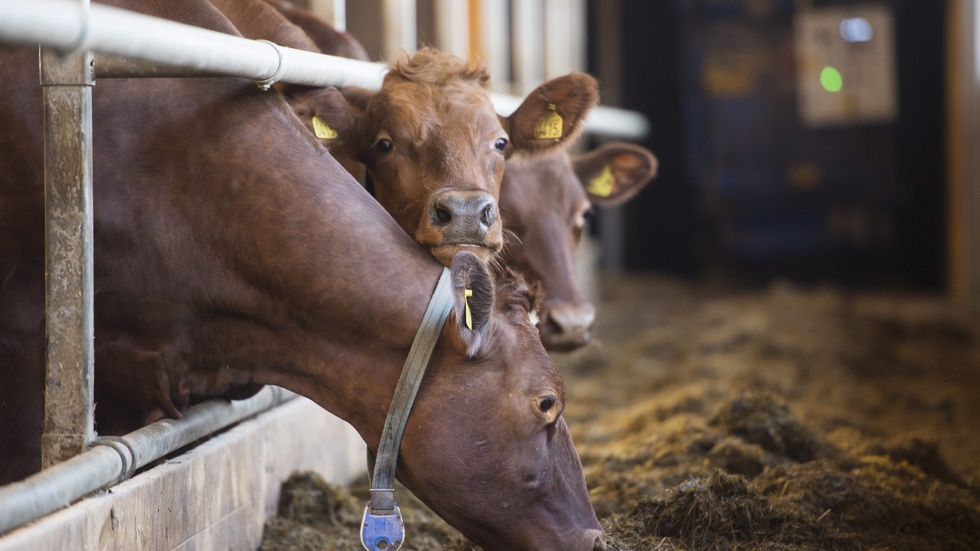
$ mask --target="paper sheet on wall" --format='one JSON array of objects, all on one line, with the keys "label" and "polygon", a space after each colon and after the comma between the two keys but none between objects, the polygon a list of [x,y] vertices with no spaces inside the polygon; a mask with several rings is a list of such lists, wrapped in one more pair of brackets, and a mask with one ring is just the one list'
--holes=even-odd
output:
[{"label": "paper sheet on wall", "polygon": [[883,4],[872,4],[802,9],[795,15],[794,30],[797,61],[797,89],[800,119],[808,127],[825,127],[896,122],[898,114],[893,14],[891,8]]}]

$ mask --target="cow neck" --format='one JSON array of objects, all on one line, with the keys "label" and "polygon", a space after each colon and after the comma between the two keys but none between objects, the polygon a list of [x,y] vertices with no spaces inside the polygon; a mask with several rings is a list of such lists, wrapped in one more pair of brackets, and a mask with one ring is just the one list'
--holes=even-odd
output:
[{"label": "cow neck", "polygon": [[362,544],[370,551],[381,549],[397,549],[404,539],[404,528],[399,508],[394,500],[394,481],[399,447],[410,412],[435,345],[452,308],[451,275],[448,268],[444,268],[426,310],[406,360],[392,399],[385,422],[374,466],[371,489],[371,501],[365,510],[361,533]]}]

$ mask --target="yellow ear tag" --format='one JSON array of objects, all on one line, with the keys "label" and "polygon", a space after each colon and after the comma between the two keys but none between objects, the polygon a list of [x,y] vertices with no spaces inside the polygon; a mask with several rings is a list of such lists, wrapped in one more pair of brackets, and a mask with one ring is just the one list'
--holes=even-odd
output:
[{"label": "yellow ear tag", "polygon": [[591,194],[596,196],[605,198],[612,195],[615,185],[615,179],[611,171],[610,165],[607,164],[599,175],[589,181],[587,191]]},{"label": "yellow ear tag", "polygon": [[314,131],[317,138],[322,139],[336,139],[338,135],[337,131],[328,126],[323,120],[316,116],[312,116],[312,123]]},{"label": "yellow ear tag", "polygon": [[470,330],[472,330],[472,314],[468,302],[467,298],[473,296],[473,291],[470,289],[464,289],[464,300],[465,322],[466,327]]},{"label": "yellow ear tag", "polygon": [[549,112],[540,118],[534,129],[534,138],[539,139],[554,139],[561,138],[563,134],[563,118],[557,113],[555,104],[549,102],[548,106]]}]

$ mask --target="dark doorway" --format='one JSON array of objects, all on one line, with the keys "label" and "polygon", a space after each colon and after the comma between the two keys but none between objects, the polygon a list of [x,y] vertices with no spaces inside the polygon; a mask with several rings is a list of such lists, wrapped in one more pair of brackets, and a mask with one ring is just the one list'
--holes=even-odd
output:
[{"label": "dark doorway", "polygon": [[[675,0],[671,1],[621,0],[622,107],[646,113],[653,129],[644,144],[661,159],[658,180],[624,208],[624,268],[633,271],[658,271],[694,278],[719,273],[734,280],[761,284],[779,276],[805,282],[825,281],[855,287],[890,285],[926,290],[941,290],[945,281],[944,55],[945,2],[885,1],[893,17],[899,115],[890,122],[815,129],[803,125],[798,114],[793,47],[794,2],[787,0]],[[862,2],[816,2],[814,6],[858,5]],[[704,84],[720,69],[721,85]]]}]

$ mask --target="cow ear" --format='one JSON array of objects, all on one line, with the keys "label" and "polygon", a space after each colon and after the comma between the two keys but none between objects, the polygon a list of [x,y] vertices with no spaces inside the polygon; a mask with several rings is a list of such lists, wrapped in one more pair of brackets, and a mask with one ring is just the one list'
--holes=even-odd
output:
[{"label": "cow ear", "polygon": [[455,315],[455,333],[461,343],[467,357],[476,357],[487,342],[487,336],[490,330],[494,303],[495,283],[487,265],[473,252],[463,251],[454,256],[450,270],[451,274],[453,301],[452,311]]},{"label": "cow ear", "polygon": [[359,141],[359,126],[360,110],[356,109],[334,86],[306,91],[293,95],[287,98],[294,110],[304,123],[324,145],[330,148],[339,143],[354,144]]},{"label": "cow ear", "polygon": [[612,206],[621,204],[632,198],[656,176],[658,165],[656,157],[646,148],[632,144],[620,142],[613,142],[604,145],[593,151],[571,157],[573,167],[591,202],[601,206]]},{"label": "cow ear", "polygon": [[341,91],[347,102],[360,112],[366,111],[368,106],[377,93],[378,92],[364,88],[351,86],[352,87],[346,87]]},{"label": "cow ear", "polygon": [[531,155],[571,144],[581,132],[584,126],[583,122],[589,111],[599,102],[598,82],[591,76],[580,73],[573,73],[547,81],[529,94],[513,114],[501,121],[510,138],[513,152],[519,155]]}]

